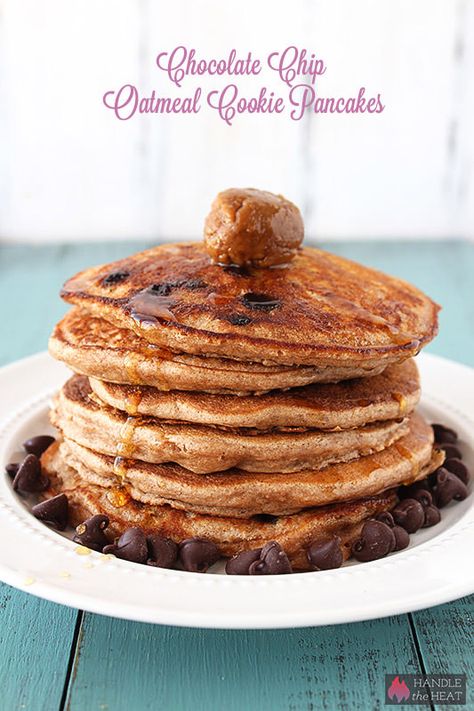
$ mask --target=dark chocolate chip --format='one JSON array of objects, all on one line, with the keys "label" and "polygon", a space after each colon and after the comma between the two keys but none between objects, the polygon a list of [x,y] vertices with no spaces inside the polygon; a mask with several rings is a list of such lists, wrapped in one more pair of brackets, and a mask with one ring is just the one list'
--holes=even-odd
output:
[{"label": "dark chocolate chip", "polygon": [[5,471],[11,478],[15,477],[20,465],[20,463],[8,463],[5,467]]},{"label": "dark chocolate chip", "polygon": [[191,572],[206,572],[210,566],[217,562],[220,557],[220,553],[218,547],[211,541],[198,537],[194,537],[181,542],[179,546],[179,559],[184,569]]},{"label": "dark chocolate chip", "polygon": [[394,550],[396,545],[396,540],[392,529],[383,522],[375,520],[369,520],[364,523],[361,533],[360,538],[353,543],[352,548],[352,554],[359,562],[366,562],[376,560],[385,556]]},{"label": "dark chocolate chip", "polygon": [[260,553],[260,558],[249,565],[249,575],[264,575],[287,574],[292,573],[292,568],[288,558],[285,552],[280,545],[275,541],[270,541],[263,546]]},{"label": "dark chocolate chip", "polygon": [[407,498],[398,503],[392,511],[392,515],[396,524],[404,528],[409,533],[413,533],[420,529],[423,525],[425,517],[422,504],[414,498]]},{"label": "dark chocolate chip", "polygon": [[379,514],[375,517],[377,521],[379,521],[386,524],[387,525],[391,528],[395,527],[395,523],[393,517],[391,513],[387,511],[384,511]]},{"label": "dark chocolate chip", "polygon": [[107,285],[110,285],[122,282],[130,276],[129,272],[123,271],[118,271],[116,272],[111,272],[108,276],[104,278],[103,283]]},{"label": "dark chocolate chip", "polygon": [[467,488],[463,481],[457,476],[443,467],[440,467],[437,471],[436,500],[438,507],[442,508],[454,500],[460,501],[466,498],[468,494]]},{"label": "dark chocolate chip", "polygon": [[32,454],[28,454],[19,466],[12,485],[14,490],[23,493],[32,493],[44,491],[49,487],[49,478],[42,474],[40,461],[36,455]]},{"label": "dark chocolate chip", "polygon": [[426,478],[407,486],[401,486],[398,491],[398,495],[400,499],[415,498],[413,495],[421,491],[430,491],[431,489],[429,482],[427,478]]},{"label": "dark chocolate chip", "polygon": [[178,557],[178,545],[171,539],[155,534],[147,536],[148,554],[147,565],[163,568],[172,568],[176,562]]},{"label": "dark chocolate chip", "polygon": [[470,475],[464,463],[457,458],[451,458],[444,461],[443,467],[449,471],[454,474],[465,484],[469,482]]},{"label": "dark chocolate chip", "polygon": [[436,506],[432,505],[425,508],[425,521],[423,525],[424,528],[433,526],[440,522],[441,516],[439,509]]},{"label": "dark chocolate chip", "polygon": [[208,283],[199,278],[194,278],[196,279],[192,279],[184,281],[182,285],[185,288],[192,291],[204,289],[208,287]]},{"label": "dark chocolate chip", "polygon": [[455,446],[450,444],[444,444],[438,448],[442,449],[445,453],[446,459],[454,458],[458,459],[462,459],[462,454],[459,449]]},{"label": "dark chocolate chip", "polygon": [[454,430],[439,423],[436,423],[432,425],[436,444],[437,443],[455,444],[458,438],[457,434]]},{"label": "dark chocolate chip", "polygon": [[50,445],[54,443],[55,439],[54,437],[47,435],[40,435],[29,439],[23,443],[23,447],[27,453],[35,454],[38,458],[47,450]]},{"label": "dark chocolate chip", "polygon": [[396,551],[402,550],[408,546],[410,538],[408,533],[405,529],[400,526],[395,524],[394,518],[390,512],[382,512],[376,516],[376,520],[386,524],[392,529],[395,539],[395,546],[393,550]]},{"label": "dark chocolate chip", "polygon": [[235,555],[227,561],[225,569],[227,575],[249,575],[249,569],[252,564],[260,559],[260,554],[262,549],[259,549],[244,551]]},{"label": "dark chocolate chip", "polygon": [[89,518],[77,526],[73,541],[98,552],[101,552],[105,546],[109,544],[108,538],[105,534],[105,530],[109,524],[109,518],[105,515],[98,514]]},{"label": "dark chocolate chip", "polygon": [[52,526],[58,530],[64,530],[68,523],[68,500],[66,495],[62,493],[56,496],[39,503],[32,507],[32,514],[39,520]]},{"label": "dark chocolate chip", "polygon": [[251,322],[251,318],[245,315],[241,314],[232,314],[227,317],[227,319],[230,323],[234,325],[241,326],[247,325]]},{"label": "dark chocolate chip", "polygon": [[244,266],[232,265],[226,265],[222,267],[224,271],[230,274],[241,277],[245,277],[247,278],[251,276],[251,274],[248,268]]},{"label": "dark chocolate chip", "polygon": [[275,515],[263,513],[259,514],[256,514],[252,516],[252,520],[262,523],[270,523],[272,524],[276,523],[279,519],[279,517]]},{"label": "dark chocolate chip", "polygon": [[307,550],[307,558],[311,566],[315,570],[325,570],[339,568],[343,562],[343,555],[341,545],[341,540],[337,535],[333,537],[314,541]]},{"label": "dark chocolate chip", "polygon": [[420,502],[424,509],[425,509],[433,504],[433,497],[430,491],[421,489],[415,493],[414,491],[412,498]]},{"label": "dark chocolate chip", "polygon": [[395,537],[395,546],[394,550],[397,551],[405,549],[409,545],[410,537],[407,531],[403,528],[401,526],[395,525],[392,530]]},{"label": "dark chocolate chip", "polygon": [[142,529],[137,527],[133,527],[126,530],[115,543],[104,547],[102,552],[106,554],[110,553],[121,559],[137,563],[145,563],[148,557],[148,550],[146,537]]},{"label": "dark chocolate chip", "polygon": [[162,296],[168,296],[176,285],[173,283],[166,282],[161,284],[154,284],[150,287],[149,291],[154,294]]},{"label": "dark chocolate chip", "polygon": [[249,292],[243,295],[241,298],[242,303],[248,308],[253,309],[267,311],[271,311],[281,305],[280,300],[266,294]]}]

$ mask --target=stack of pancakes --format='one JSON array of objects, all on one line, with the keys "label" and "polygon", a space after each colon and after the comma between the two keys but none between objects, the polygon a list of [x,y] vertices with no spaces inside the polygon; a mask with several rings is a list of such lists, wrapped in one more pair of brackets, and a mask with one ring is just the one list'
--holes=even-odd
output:
[{"label": "stack of pancakes", "polygon": [[122,260],[81,272],[66,283],[61,296],[74,306],[55,329],[49,344],[52,355],[68,364],[75,373],[54,399],[51,418],[61,437],[44,453],[42,462],[53,483],[49,495],[66,492],[75,525],[94,513],[107,514],[113,535],[133,525],[180,541],[193,535],[213,540],[227,557],[275,539],[283,546],[296,570],[308,568],[305,550],[315,539],[340,535],[347,558],[364,521],[395,506],[398,487],[426,476],[441,464],[442,455],[433,450],[433,430],[415,410],[421,393],[417,369],[413,357],[436,333],[438,306],[413,286],[317,249],[304,248],[284,267],[259,269],[214,265],[202,243],[183,243],[156,247]]}]

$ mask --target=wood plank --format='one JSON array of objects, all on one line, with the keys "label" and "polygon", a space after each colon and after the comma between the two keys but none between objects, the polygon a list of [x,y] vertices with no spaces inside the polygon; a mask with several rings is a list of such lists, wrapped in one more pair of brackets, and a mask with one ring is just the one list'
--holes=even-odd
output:
[{"label": "wood plank", "polygon": [[6,711],[53,711],[59,709],[64,686],[66,681],[71,646],[73,641],[77,614],[76,610],[44,601],[0,583],[0,682],[1,696],[0,707]]},{"label": "wood plank", "polygon": [[133,623],[86,614],[68,700],[71,711],[102,708],[124,711],[134,710],[199,711],[257,709],[261,711],[312,709],[347,711],[383,708],[385,674],[401,669],[408,673],[421,671],[406,615],[365,623],[335,627],[266,631],[220,631],[165,627]]},{"label": "wood plank", "polygon": [[[474,709],[474,687],[472,683],[474,676],[474,657],[472,653],[472,644],[474,633],[474,596],[469,596],[449,604],[427,609],[412,615],[413,623],[424,665],[427,673],[465,673],[467,677],[467,708]],[[446,706],[438,706],[440,711],[446,710]]]}]

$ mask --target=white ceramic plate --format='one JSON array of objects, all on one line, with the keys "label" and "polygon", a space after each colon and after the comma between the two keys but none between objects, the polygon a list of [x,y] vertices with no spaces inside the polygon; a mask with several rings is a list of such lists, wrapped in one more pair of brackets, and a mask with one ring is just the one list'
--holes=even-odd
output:
[{"label": "white ceramic plate", "polygon": [[[137,565],[93,552],[80,556],[76,544],[37,521],[28,511],[23,501],[13,493],[9,477],[0,475],[0,578],[11,585],[49,600],[102,614],[147,622],[203,627],[238,628],[276,628],[343,623],[401,613],[449,601],[474,591],[472,552],[474,548],[474,525],[473,496],[443,509],[441,524],[414,534],[408,549],[370,563],[353,563],[336,570],[283,576],[230,576],[172,571]],[[31,436],[49,431],[47,413],[50,396],[68,376],[67,370],[43,353],[0,369],[0,467],[18,456],[20,443]],[[458,430],[465,462],[474,472],[474,369],[428,354],[418,358],[423,386],[422,411],[432,421],[439,421]]]}]

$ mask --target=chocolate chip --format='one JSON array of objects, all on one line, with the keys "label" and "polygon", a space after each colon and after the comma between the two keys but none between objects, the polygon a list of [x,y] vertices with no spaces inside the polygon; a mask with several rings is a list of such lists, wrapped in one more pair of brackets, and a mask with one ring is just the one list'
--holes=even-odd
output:
[{"label": "chocolate chip", "polygon": [[455,444],[458,438],[457,434],[454,430],[439,423],[432,424],[435,440],[436,444],[437,443]]},{"label": "chocolate chip", "polygon": [[126,530],[118,539],[115,543],[104,547],[102,552],[106,554],[110,553],[121,559],[137,563],[145,563],[148,556],[148,550],[146,537],[142,529],[137,527],[133,527]]},{"label": "chocolate chip", "polygon": [[12,485],[14,490],[23,493],[31,493],[45,491],[49,485],[49,478],[42,474],[40,461],[36,455],[32,454],[28,454],[19,466]]},{"label": "chocolate chip", "polygon": [[208,284],[204,280],[197,278],[193,279],[187,280],[182,283],[182,286],[187,289],[192,291],[199,290],[207,288]]},{"label": "chocolate chip", "polygon": [[111,272],[108,276],[104,278],[103,283],[106,285],[110,285],[122,282],[130,276],[129,272],[123,271],[118,271],[116,272]]},{"label": "chocolate chip", "polygon": [[256,514],[252,516],[252,520],[262,523],[270,523],[272,524],[276,523],[279,519],[279,517],[275,515],[262,513],[260,514]]},{"label": "chocolate chip", "polygon": [[147,563],[148,565],[162,568],[172,568],[176,562],[178,557],[178,545],[170,539],[156,534],[147,536],[148,556]]},{"label": "chocolate chip", "polygon": [[241,298],[242,303],[248,308],[253,309],[267,311],[271,311],[281,305],[280,300],[266,294],[249,292],[243,295]]},{"label": "chocolate chip", "polygon": [[410,539],[408,532],[400,526],[396,525],[391,529],[395,537],[395,546],[394,551],[398,551],[404,549],[409,545]]},{"label": "chocolate chip", "polygon": [[386,524],[387,525],[391,528],[395,527],[395,523],[393,517],[390,512],[386,511],[379,513],[376,517],[375,517],[377,521],[379,521]]},{"label": "chocolate chip", "polygon": [[162,296],[168,296],[176,285],[173,283],[166,282],[161,284],[154,284],[150,287],[149,291],[154,294]]},{"label": "chocolate chip", "polygon": [[231,314],[231,315],[227,317],[227,319],[230,323],[234,325],[241,326],[247,325],[251,322],[251,318],[242,314]]},{"label": "chocolate chip", "polygon": [[9,463],[5,465],[5,470],[6,474],[12,478],[14,478],[15,477],[20,465],[20,463]]},{"label": "chocolate chip", "polygon": [[438,507],[442,508],[453,500],[459,501],[465,499],[468,494],[467,488],[463,481],[457,476],[443,467],[442,467],[437,470],[436,498]]},{"label": "chocolate chip", "polygon": [[191,572],[206,572],[220,557],[220,553],[218,547],[211,541],[198,537],[194,537],[181,542],[179,546],[179,559],[184,569]]},{"label": "chocolate chip", "polygon": [[439,448],[442,449],[445,453],[446,459],[454,458],[458,459],[462,459],[462,454],[458,448],[456,446],[448,444],[444,444]]},{"label": "chocolate chip", "polygon": [[361,533],[360,538],[353,543],[352,548],[352,554],[359,562],[366,562],[376,560],[385,556],[394,550],[396,545],[396,540],[392,529],[383,522],[375,520],[369,520],[364,523]]},{"label": "chocolate chip", "polygon": [[55,441],[54,437],[47,435],[40,435],[29,439],[23,443],[23,447],[27,453],[30,453],[40,457],[47,448]]},{"label": "chocolate chip", "polygon": [[96,551],[101,552],[103,548],[109,544],[108,538],[105,534],[105,530],[109,524],[109,518],[105,515],[98,514],[89,518],[77,526],[73,541]]},{"label": "chocolate chip", "polygon": [[251,274],[248,268],[244,266],[232,265],[226,265],[222,267],[225,272],[232,274],[236,276],[243,277],[247,278],[251,276]]},{"label": "chocolate chip", "polygon": [[275,541],[270,541],[261,550],[259,559],[253,562],[249,567],[249,575],[264,575],[287,574],[292,573],[292,568],[288,558],[285,552],[279,544]]},{"label": "chocolate chip", "polygon": [[432,505],[425,508],[425,521],[423,525],[424,528],[433,526],[440,522],[441,516],[439,509],[436,506]]},{"label": "chocolate chip", "polygon": [[333,537],[314,541],[307,550],[306,555],[311,567],[315,570],[325,570],[339,568],[343,562],[343,557],[341,545],[341,540],[337,535]]},{"label": "chocolate chip", "polygon": [[415,498],[415,494],[421,491],[430,491],[431,489],[428,479],[424,479],[416,482],[408,486],[401,486],[398,491],[398,495],[400,499]]},{"label": "chocolate chip", "polygon": [[421,503],[415,499],[411,498],[407,498],[398,503],[392,511],[392,515],[396,524],[404,528],[409,533],[413,533],[420,529],[423,525],[425,517],[423,507]]},{"label": "chocolate chip", "polygon": [[39,503],[32,507],[32,514],[39,520],[52,526],[58,530],[64,530],[68,523],[68,500],[66,495],[62,493],[56,496]]},{"label": "chocolate chip", "polygon": [[469,481],[470,475],[464,463],[457,458],[451,458],[444,461],[443,467],[449,471],[454,474],[466,485]]},{"label": "chocolate chip", "polygon": [[415,493],[414,491],[412,498],[418,501],[422,506],[425,509],[433,504],[433,497],[430,491],[421,489]]},{"label": "chocolate chip", "polygon": [[249,575],[249,569],[252,564],[260,559],[261,547],[259,549],[244,551],[235,555],[227,561],[225,569],[227,575]]},{"label": "chocolate chip", "polygon": [[376,516],[376,520],[386,524],[391,528],[395,538],[395,546],[393,550],[396,551],[402,550],[408,546],[410,538],[408,533],[405,529],[400,526],[395,524],[394,518],[390,512],[382,512]]}]

